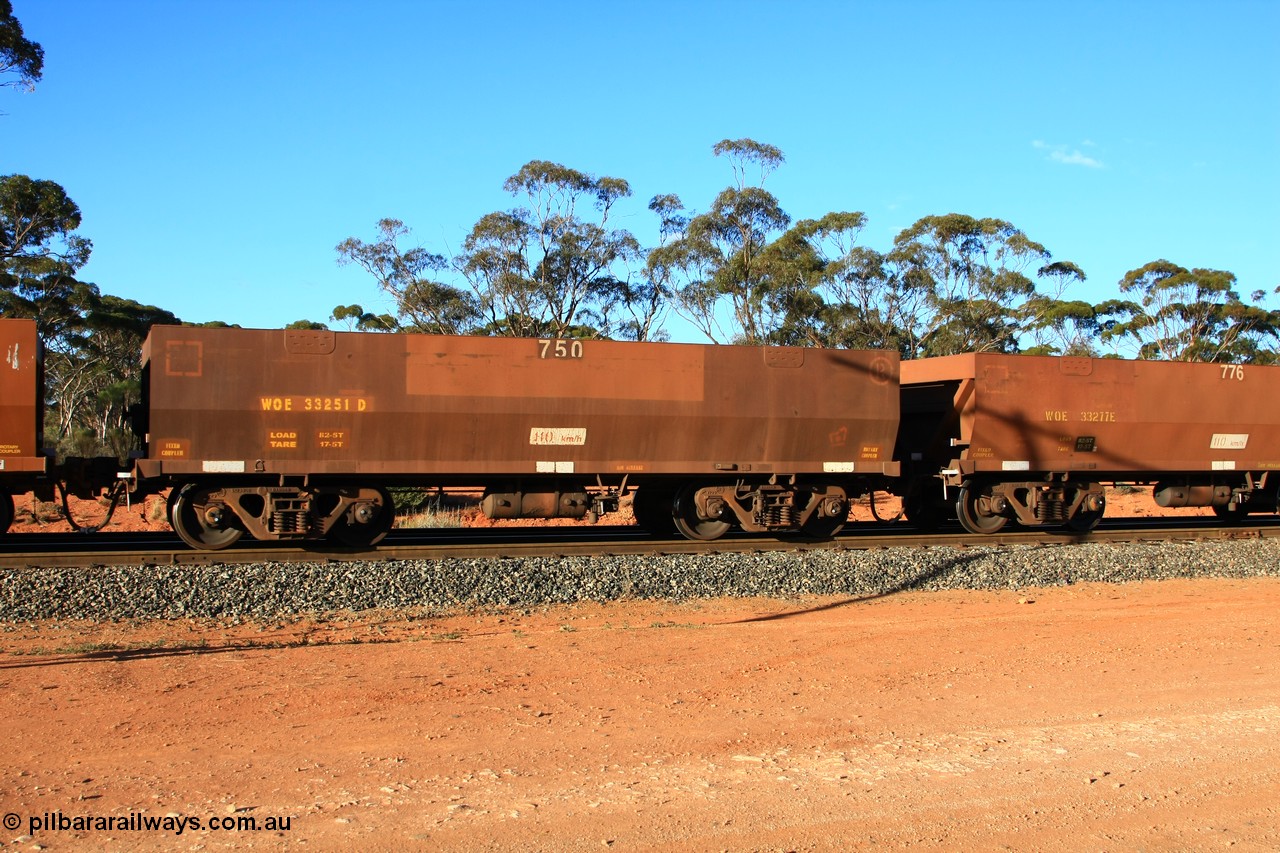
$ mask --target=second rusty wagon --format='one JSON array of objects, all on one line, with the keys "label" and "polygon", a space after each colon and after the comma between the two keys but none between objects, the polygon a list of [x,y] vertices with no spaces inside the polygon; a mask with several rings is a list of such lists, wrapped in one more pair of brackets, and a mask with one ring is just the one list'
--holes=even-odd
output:
[{"label": "second rusty wagon", "polygon": [[1118,482],[1154,483],[1154,499],[1162,506],[1208,506],[1227,519],[1276,510],[1280,465],[1280,367],[990,354],[964,354],[902,363],[902,428],[897,453],[910,472],[905,485],[909,512],[929,521],[944,509],[942,495],[967,531],[993,533],[1012,519],[1026,525],[1061,524],[1085,531],[1096,525],[1106,507],[1103,484]]}]

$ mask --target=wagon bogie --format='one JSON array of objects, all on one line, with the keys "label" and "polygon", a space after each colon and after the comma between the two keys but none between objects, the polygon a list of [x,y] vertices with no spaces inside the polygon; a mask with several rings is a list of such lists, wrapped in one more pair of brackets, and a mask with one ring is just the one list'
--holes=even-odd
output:
[{"label": "wagon bogie", "polygon": [[170,498],[169,515],[174,530],[184,542],[198,549],[219,550],[231,546],[246,533],[257,540],[294,540],[327,538],[344,545],[367,546],[381,540],[391,528],[395,513],[389,493],[381,487],[341,485],[318,486],[258,485],[224,481],[187,483],[174,488]]},{"label": "wagon bogie", "polygon": [[1001,529],[1006,521],[1013,520],[1024,526],[1066,526],[1079,531],[1091,530],[1100,520],[1105,510],[1105,490],[1101,484],[1057,481],[1016,481],[999,480],[971,482],[961,486],[957,500],[957,517],[968,531],[978,533],[992,533]]},{"label": "wagon bogie", "polygon": [[677,531],[692,539],[715,539],[733,527],[756,533],[801,533],[812,538],[827,538],[838,532],[847,519],[850,507],[848,491],[844,486],[832,483],[771,483],[753,484],[740,482],[704,486],[688,485],[677,493],[673,506],[674,523]]}]

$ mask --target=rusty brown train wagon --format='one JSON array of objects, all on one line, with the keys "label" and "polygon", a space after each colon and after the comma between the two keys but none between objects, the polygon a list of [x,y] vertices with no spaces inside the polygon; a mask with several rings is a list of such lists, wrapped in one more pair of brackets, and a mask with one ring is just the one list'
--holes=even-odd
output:
[{"label": "rusty brown train wagon", "polygon": [[[1154,499],[1162,506],[1212,506],[1223,518],[1275,510],[1280,479],[1280,367],[990,354],[968,354],[906,362],[901,365],[903,429],[898,451],[905,463],[931,477],[940,477],[955,499],[955,511],[963,526],[974,532],[993,532],[1015,517],[1022,524],[1060,523],[1087,530],[1101,518],[1105,503],[1104,482],[1155,483]],[[935,479],[930,487],[913,475],[928,515],[928,496],[944,494]]]},{"label": "rusty brown train wagon", "polygon": [[22,319],[0,319],[0,353],[4,354],[0,367],[0,535],[9,528],[13,517],[13,495],[29,490],[46,474],[48,459],[40,453],[42,393],[40,348],[35,321]]},{"label": "rusty brown train wagon", "polygon": [[386,486],[397,483],[484,487],[486,512],[497,517],[578,517],[613,505],[632,488],[638,520],[654,529],[673,528],[692,538],[715,538],[734,525],[750,530],[797,530],[829,535],[843,522],[851,495],[898,473],[892,455],[898,413],[897,355],[872,352],[563,340],[155,327],[144,348],[147,453],[135,469],[142,482],[176,484],[170,510],[176,529],[193,547],[222,548],[247,530],[256,538],[327,538],[357,545],[378,540],[392,521]]}]

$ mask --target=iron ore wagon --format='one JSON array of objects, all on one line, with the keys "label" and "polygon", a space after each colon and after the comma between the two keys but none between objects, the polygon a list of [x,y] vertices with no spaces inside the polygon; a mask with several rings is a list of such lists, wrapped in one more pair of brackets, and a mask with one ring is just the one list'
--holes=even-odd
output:
[{"label": "iron ore wagon", "polygon": [[1105,511],[1104,483],[1154,483],[1154,498],[1161,507],[1206,506],[1229,520],[1254,512],[1276,512],[1280,469],[1280,367],[990,354],[964,354],[902,363],[902,429],[896,454],[909,470],[907,512],[926,522],[951,509],[969,532],[991,533],[1013,520],[1025,525],[1063,524],[1083,531],[1095,526]]},{"label": "iron ore wagon", "polygon": [[484,489],[483,508],[491,517],[580,517],[614,508],[622,494],[632,492],[637,521],[654,530],[674,529],[693,539],[713,539],[735,526],[748,530],[830,535],[846,520],[850,498],[886,483],[899,472],[892,455],[898,420],[898,357],[889,352],[301,331],[272,331],[156,326],[144,346],[144,402],[137,427],[147,439],[135,473],[148,490],[171,485],[170,518],[178,534],[194,548],[225,548],[246,532],[258,539],[326,538],[356,545],[378,542],[393,521],[388,486],[411,483]]}]

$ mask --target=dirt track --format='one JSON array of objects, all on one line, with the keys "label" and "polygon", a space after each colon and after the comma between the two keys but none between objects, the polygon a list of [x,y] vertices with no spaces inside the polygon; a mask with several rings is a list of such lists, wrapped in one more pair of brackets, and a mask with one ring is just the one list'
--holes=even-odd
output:
[{"label": "dirt track", "polygon": [[[0,709],[7,728],[0,808],[22,820],[3,840],[58,849],[277,847],[306,840],[311,848],[479,850],[826,849],[857,847],[1114,850],[1280,848],[1280,581],[1169,581],[1000,593],[905,594],[868,600],[724,601],[677,605],[636,602],[409,622],[397,616],[231,627],[191,624],[10,626],[2,636]],[[182,836],[140,830],[28,832],[30,817],[93,816],[291,818],[287,832],[185,830]]]}]

